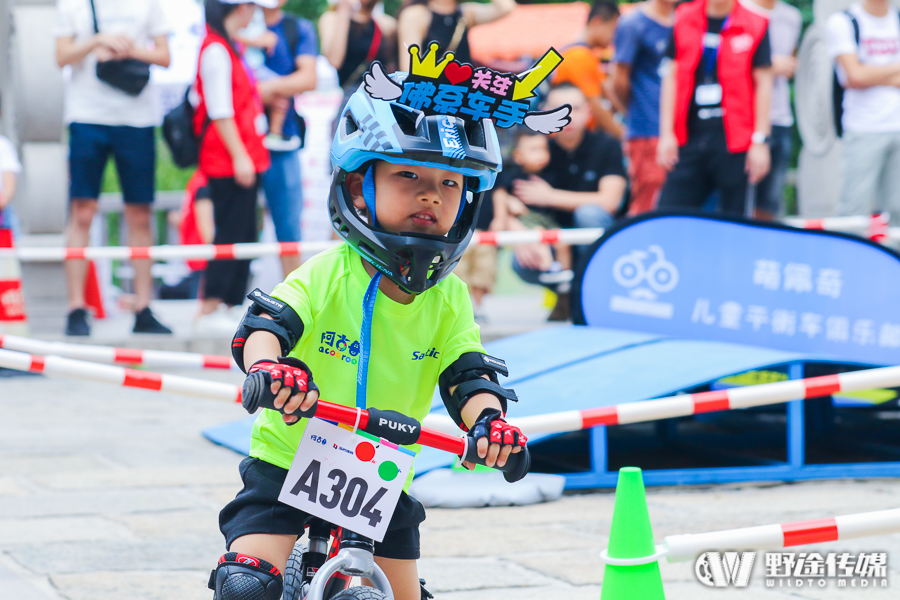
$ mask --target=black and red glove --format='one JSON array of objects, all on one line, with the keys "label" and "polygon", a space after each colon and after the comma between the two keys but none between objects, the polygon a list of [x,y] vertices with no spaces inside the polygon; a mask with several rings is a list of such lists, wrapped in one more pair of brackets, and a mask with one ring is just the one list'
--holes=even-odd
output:
[{"label": "black and red glove", "polygon": [[[264,372],[268,374],[272,382],[279,381],[283,387],[289,388],[289,398],[299,393],[306,393],[314,390],[318,391],[318,387],[314,384],[312,374],[308,366],[298,359],[291,357],[280,357],[275,361],[265,359],[257,361],[248,369],[248,375],[257,372]],[[292,413],[296,416],[301,417],[314,414],[316,406],[306,411]]]},{"label": "black and red glove", "polygon": [[505,421],[500,410],[492,408],[485,408],[467,434],[477,443],[483,437],[487,437],[489,443],[495,443],[499,444],[526,447],[527,438],[518,427],[511,425]]}]

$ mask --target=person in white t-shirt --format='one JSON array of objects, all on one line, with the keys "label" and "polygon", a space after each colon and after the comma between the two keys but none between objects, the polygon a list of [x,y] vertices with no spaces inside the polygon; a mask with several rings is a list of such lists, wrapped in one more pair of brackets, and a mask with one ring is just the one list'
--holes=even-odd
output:
[{"label": "person in white t-shirt", "polygon": [[[900,211],[900,14],[889,0],[864,0],[849,7],[848,11],[832,14],[827,23],[828,50],[837,67],[838,77],[844,88],[842,123],[843,129],[843,184],[839,210],[841,215],[868,214],[876,210]],[[853,19],[859,26],[859,44],[854,31]]]},{"label": "person in white t-shirt", "polygon": [[12,229],[14,236],[18,237],[18,223],[11,202],[15,194],[18,175],[21,171],[21,166],[15,148],[8,138],[0,135],[0,229]]},{"label": "person in white t-shirt", "polygon": [[[128,230],[128,243],[133,246],[152,245],[151,210],[155,188],[155,146],[154,127],[160,124],[156,95],[149,83],[138,95],[131,95],[97,78],[98,62],[128,58],[166,67],[170,61],[167,38],[170,32],[159,0],[58,0],[55,33],[57,41],[57,61],[60,67],[71,66],[71,76],[66,87],[64,119],[69,128],[70,212],[66,235],[68,247],[83,247],[88,244],[90,226],[96,211],[103,173],[110,154],[113,155],[125,204],[124,215]],[[171,333],[170,329],[158,322],[149,309],[152,291],[151,260],[134,260],[135,324],[136,333]],[[65,264],[69,308],[66,335],[90,335],[84,296],[86,261],[70,261]]]}]

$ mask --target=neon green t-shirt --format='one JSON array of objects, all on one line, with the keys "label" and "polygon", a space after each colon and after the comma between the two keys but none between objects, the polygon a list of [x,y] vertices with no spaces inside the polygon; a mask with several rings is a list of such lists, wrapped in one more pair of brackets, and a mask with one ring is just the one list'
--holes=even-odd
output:
[{"label": "neon green t-shirt", "polygon": [[[367,408],[397,411],[421,421],[429,411],[439,374],[465,352],[484,352],[466,286],[456,275],[451,274],[433,287],[416,296],[411,304],[403,305],[378,292],[374,310],[367,385]],[[363,297],[370,280],[359,255],[346,243],[310,259],[274,289],[272,295],[289,304],[305,324],[302,337],[290,354],[308,364],[323,401],[355,407]],[[304,419],[292,426],[285,425],[280,414],[272,410],[262,410],[253,427],[250,455],[287,469],[291,464],[308,421]],[[410,471],[404,489],[408,488],[414,475]],[[417,453],[421,445],[407,447]]]}]

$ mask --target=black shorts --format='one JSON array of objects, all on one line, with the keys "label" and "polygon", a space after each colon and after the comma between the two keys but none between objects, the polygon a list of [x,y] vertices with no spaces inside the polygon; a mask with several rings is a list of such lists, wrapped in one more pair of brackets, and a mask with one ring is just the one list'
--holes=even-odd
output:
[{"label": "black shorts", "polygon": [[[221,510],[219,517],[220,529],[226,539],[226,547],[228,550],[235,539],[247,534],[284,534],[302,536],[310,515],[286,504],[279,502],[278,498],[288,471],[257,458],[249,457],[240,462],[239,470],[244,486],[234,499]],[[425,518],[425,511],[422,504],[402,491],[383,542],[375,542],[375,556],[392,559],[415,560],[420,557],[420,539],[418,527]]]}]

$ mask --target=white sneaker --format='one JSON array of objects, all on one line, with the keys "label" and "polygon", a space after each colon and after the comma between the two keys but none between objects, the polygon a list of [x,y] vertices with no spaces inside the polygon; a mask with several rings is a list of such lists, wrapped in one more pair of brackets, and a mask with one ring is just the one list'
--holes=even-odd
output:
[{"label": "white sneaker", "polygon": [[211,313],[204,315],[200,315],[194,319],[193,326],[194,333],[218,337],[232,337],[235,333],[239,325],[240,321],[235,319],[224,306]]},{"label": "white sneaker", "polygon": [[270,133],[263,138],[263,144],[268,150],[275,151],[292,151],[300,148],[301,142],[299,136],[294,136],[288,139],[284,138],[280,135]]},{"label": "white sneaker", "polygon": [[550,271],[542,273],[538,276],[540,283],[549,285],[554,284],[561,284],[571,282],[574,278],[574,272],[571,270],[561,270],[557,271]]}]

